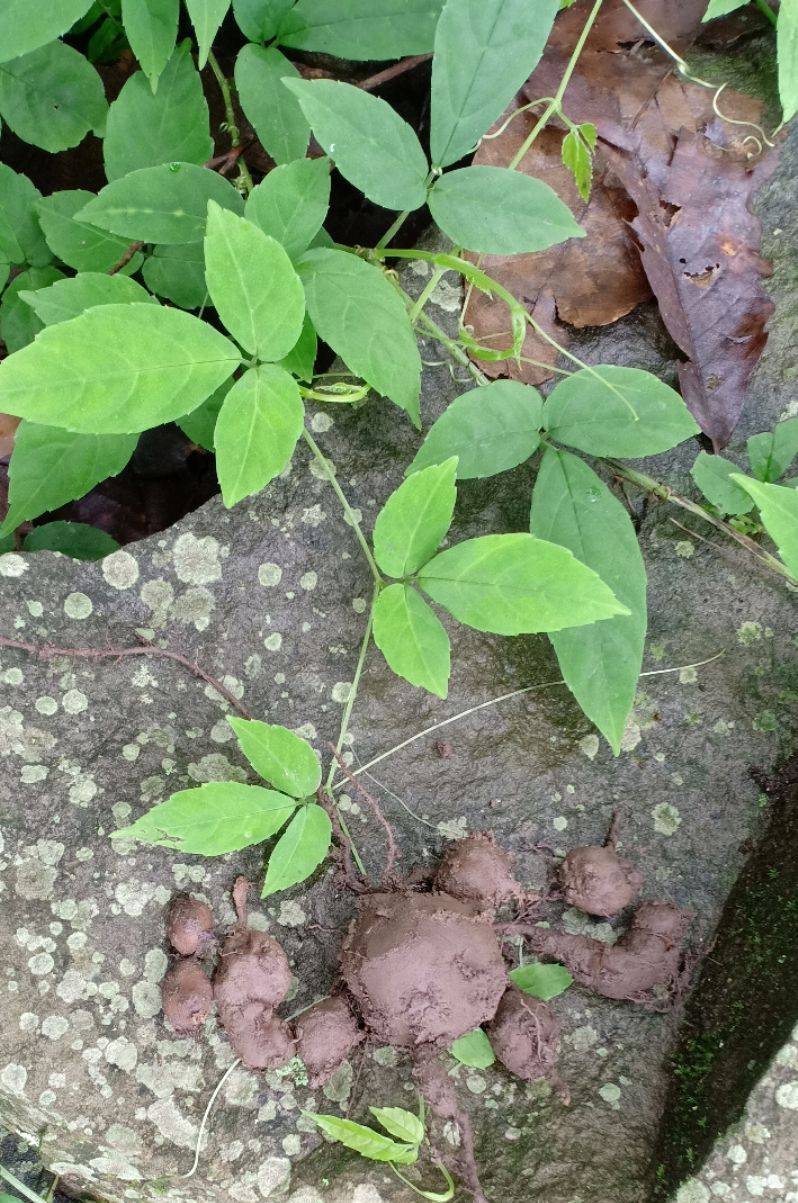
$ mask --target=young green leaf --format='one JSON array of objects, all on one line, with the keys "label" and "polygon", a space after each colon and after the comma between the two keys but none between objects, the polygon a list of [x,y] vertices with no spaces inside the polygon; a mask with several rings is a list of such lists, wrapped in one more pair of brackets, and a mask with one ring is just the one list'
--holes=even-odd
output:
[{"label": "young green leaf", "polygon": [[185,0],[187,10],[195,31],[198,45],[198,65],[201,70],[205,65],[214,39],[230,6],[230,0]]},{"label": "young green leaf", "polygon": [[242,48],[236,60],[234,75],[241,105],[245,115],[252,125],[261,143],[277,163],[288,163],[305,155],[309,140],[310,128],[296,97],[290,93],[284,83],[300,77],[297,68],[275,47],[266,48],[249,44]]},{"label": "young green leaf", "polygon": [[303,1112],[304,1117],[311,1120],[327,1135],[368,1159],[380,1162],[393,1162],[397,1164],[412,1164],[417,1160],[418,1152],[417,1146],[398,1143],[375,1131],[353,1121],[332,1115],[326,1115]]},{"label": "young green leaf", "polygon": [[532,456],[539,446],[542,418],[542,401],[537,391],[530,386],[509,380],[497,380],[487,385],[470,390],[454,400],[432,426],[408,469],[408,475],[432,464],[440,463],[452,456],[458,457],[457,479],[488,477],[515,467]]},{"label": "young green leaf", "polygon": [[270,855],[261,896],[266,897],[304,881],[312,874],[328,854],[332,836],[331,821],[326,811],[314,802],[300,806]]},{"label": "young green leaf", "polygon": [[26,263],[35,266],[43,266],[50,262],[53,257],[40,227],[35,206],[42,196],[26,175],[16,173],[4,164],[0,162],[0,259],[12,264]]},{"label": "young green leaf", "polygon": [[453,1057],[462,1064],[472,1068],[488,1068],[494,1063],[496,1058],[488,1037],[480,1027],[454,1040],[449,1050]]},{"label": "young green leaf", "polygon": [[43,324],[33,310],[21,296],[22,291],[28,293],[47,287],[64,275],[52,265],[30,268],[16,276],[7,287],[0,302],[0,338],[5,344],[8,355],[30,344],[41,329]]},{"label": "young green leaf", "polygon": [[618,756],[624,730],[635,699],[647,628],[646,572],[634,527],[624,506],[585,462],[565,451],[546,448],[533,490],[530,529],[535,535],[567,548],[579,561],[595,571],[627,609],[627,613],[596,624],[550,634],[564,680],[589,719],[596,724]]},{"label": "young green leaf", "polygon": [[564,966],[554,963],[532,962],[510,971],[509,976],[514,985],[524,993],[541,1000],[548,1001],[560,995],[572,985],[574,980],[571,974]]},{"label": "young green leaf", "polygon": [[798,578],[798,489],[792,487],[761,482],[736,473],[732,479],[750,494],[759,508],[762,521],[765,528],[777,547],[782,560],[792,575]]},{"label": "young green leaf", "polygon": [[195,243],[204,236],[209,201],[214,200],[218,205],[239,215],[243,213],[243,201],[240,194],[226,179],[217,173],[192,164],[176,162],[137,170],[105,186],[97,196],[75,215],[78,220],[87,221],[131,241],[177,244]]},{"label": "young green leaf", "polygon": [[0,363],[0,411],[84,433],[132,433],[170,421],[192,411],[230,376],[241,361],[236,346],[210,326],[181,311],[148,304],[115,304],[89,309],[76,318],[43,329],[34,342]]},{"label": "young green leaf", "polygon": [[291,258],[295,258],[307,249],[320,229],[327,215],[330,196],[330,164],[326,158],[311,159],[301,158],[293,162],[280,165],[272,169],[253,190],[246,201],[245,216],[265,233],[280,242]]},{"label": "young green leaf", "polygon": [[31,292],[21,291],[20,296],[33,310],[43,325],[50,325],[76,317],[87,309],[100,305],[130,303],[158,304],[156,300],[137,282],[122,274],[109,275],[96,272],[84,272],[75,276],[59,280],[46,287]]},{"label": "young green leaf", "polygon": [[77,145],[91,129],[101,137],[104,129],[107,107],[102,79],[84,56],[63,42],[55,41],[0,66],[0,112],[11,129],[23,140],[54,154]]},{"label": "young green leaf", "polygon": [[592,181],[593,153],[597,139],[597,128],[592,124],[586,123],[579,126],[570,128],[564,138],[562,144],[561,155],[563,164],[572,174],[579,194],[585,202],[589,201]]},{"label": "young green leaf", "polygon": [[425,1135],[424,1125],[416,1115],[402,1108],[391,1107],[381,1108],[370,1106],[369,1110],[377,1120],[380,1125],[392,1136],[404,1143],[420,1145]]},{"label": "young green leaf", "polygon": [[148,288],[158,296],[163,297],[183,309],[199,309],[209,298],[205,277],[205,258],[203,241],[178,245],[155,246],[151,255],[145,260],[141,274]]},{"label": "young green leaf", "polygon": [[650,373],[636,368],[609,366],[581,369],[558,384],[547,398],[544,408],[544,419],[548,432],[553,439],[596,456],[643,457],[666,451],[698,433],[699,428],[679,394]]},{"label": "young green leaf", "polygon": [[166,847],[182,853],[210,856],[224,855],[264,841],[274,835],[286,822],[296,807],[295,801],[276,791],[230,781],[206,783],[196,788],[176,792],[164,802],[155,806],[129,826],[113,832],[111,836]]},{"label": "young green leaf", "polygon": [[740,515],[749,512],[754,506],[754,500],[730,478],[738,471],[737,465],[721,456],[700,451],[691,469],[692,478],[705,497],[724,515]]},{"label": "young green leaf", "polygon": [[768,432],[751,436],[747,441],[747,451],[752,472],[755,478],[764,482],[773,483],[780,479],[789,468],[798,453],[798,418],[792,418],[777,423],[772,432]]},{"label": "young green leaf", "polygon": [[258,492],[285,469],[290,461],[303,428],[304,409],[297,382],[286,372],[275,364],[261,364],[250,369],[234,383],[225,399],[215,425],[214,438],[217,472],[225,505],[229,508],[244,498]]},{"label": "young green leaf", "polygon": [[436,183],[429,194],[429,207],[434,220],[455,244],[480,253],[504,255],[540,251],[573,237],[582,238],[586,233],[575,220],[570,210],[549,185],[536,178],[503,167],[473,166],[445,173]]},{"label": "young green leaf", "polygon": [[431,157],[434,165],[444,167],[454,163],[473,150],[477,142],[504,110],[539,61],[559,6],[559,0],[536,0],[534,14],[531,18],[528,0],[446,0],[435,34],[431,107]]},{"label": "young green leaf", "polygon": [[92,0],[48,0],[44,3],[31,4],[29,0],[4,0],[0,9],[0,64],[14,59],[53,41],[69,30],[71,26],[86,14],[92,5]]},{"label": "young green leaf", "polygon": [[702,20],[704,22],[726,15],[740,8],[749,3],[749,0],[709,0],[708,6]]},{"label": "young green leaf", "polygon": [[159,78],[175,47],[177,37],[179,16],[179,0],[122,0],[121,9],[123,25],[132,50],[149,80],[153,92],[157,91]]},{"label": "young green leaf", "polygon": [[114,538],[101,529],[82,523],[63,521],[55,521],[33,528],[25,538],[22,549],[27,552],[49,551],[57,552],[78,560],[93,561],[101,559],[118,549],[120,545]]},{"label": "young green leaf", "polygon": [[23,522],[34,519],[84,495],[98,483],[121,472],[131,457],[137,443],[136,435],[95,435],[77,434],[53,427],[23,421],[17,429],[9,469],[8,515],[0,527],[0,535],[13,530]]},{"label": "young green leaf", "polygon": [[208,105],[204,95],[201,79],[192,61],[190,43],[187,38],[176,49],[160,77],[157,94],[153,93],[143,72],[137,72],[129,78],[109,108],[103,148],[106,179],[113,181],[139,169],[180,161],[202,166],[213,154]]},{"label": "young green leaf", "polygon": [[286,252],[279,243],[250,222],[210,201],[205,239],[206,280],[209,294],[222,322],[244,349],[261,360],[272,361],[282,358],[293,348],[301,332],[305,313],[305,298],[302,284]]},{"label": "young green leaf", "polygon": [[378,392],[387,396],[408,413],[415,426],[420,427],[419,401],[421,364],[418,347],[408,315],[399,295],[379,269],[346,252],[335,249],[319,248],[307,252],[296,266],[305,287],[308,312],[318,333],[346,363],[348,367]]},{"label": "young green leaf", "polygon": [[798,0],[780,0],[777,22],[777,53],[779,93],[782,106],[784,122],[790,121],[798,112]]},{"label": "young green leaf", "polygon": [[232,386],[232,381],[227,381],[198,407],[190,413],[180,418],[177,423],[191,441],[209,451],[214,451],[214,432],[219,413],[226,397]]},{"label": "young green leaf", "polygon": [[575,559],[567,549],[524,533],[511,533],[485,536],[465,541],[440,553],[423,568],[417,577],[420,587],[462,623],[479,630],[505,635],[553,631],[594,622],[628,612],[598,575]]},{"label": "young green leaf", "polygon": [[228,722],[234,731],[242,751],[252,766],[260,775],[281,791],[297,799],[306,798],[315,794],[321,782],[321,770],[318,758],[310,744],[292,731],[282,726],[269,724],[260,721],[228,716]]},{"label": "young green leaf", "polygon": [[387,102],[351,84],[330,80],[294,80],[285,80],[285,86],[297,97],[302,110],[317,140],[332,159],[343,176],[375,203],[389,209],[416,209],[425,203],[427,197],[426,180],[429,170],[427,159],[415,132]]},{"label": "young green leaf", "polygon": [[450,671],[450,642],[447,632],[433,611],[414,588],[395,582],[380,592],[374,608],[374,640],[392,671],[414,685],[425,689],[441,698],[447,697]]},{"label": "young green leaf", "polygon": [[281,21],[285,15],[293,6],[295,0],[233,0],[233,12],[238,26],[248,39],[253,42],[270,42],[276,35]]},{"label": "young green leaf", "polygon": [[306,314],[300,335],[295,345],[288,354],[279,361],[279,366],[286,371],[302,380],[308,381],[312,380],[317,352],[317,336],[309,318]]},{"label": "young green leaf", "polygon": [[410,475],[389,497],[376,518],[373,534],[374,553],[379,566],[387,575],[400,578],[412,575],[433,556],[451,524],[457,494],[456,485],[457,458],[452,456],[442,464],[433,465]]},{"label": "young green leaf", "polygon": [[444,0],[382,0],[376,5],[373,0],[299,0],[281,21],[278,40],[284,45],[297,49],[320,52],[352,60],[390,59],[429,52],[433,48],[434,30]]},{"label": "young green leaf", "polygon": [[[60,260],[77,271],[106,273],[118,263],[128,248],[129,241],[83,221],[76,220],[75,215],[94,199],[94,193],[80,189],[56,192],[38,201],[36,205],[40,223],[49,247]],[[137,252],[120,270],[120,274],[132,274],[138,271],[143,261],[143,256]]]}]

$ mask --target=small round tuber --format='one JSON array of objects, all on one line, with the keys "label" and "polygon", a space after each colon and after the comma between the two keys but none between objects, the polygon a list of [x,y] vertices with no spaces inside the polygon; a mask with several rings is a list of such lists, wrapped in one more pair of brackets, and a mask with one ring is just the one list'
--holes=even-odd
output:
[{"label": "small round tuber", "polygon": [[161,986],[164,1017],[177,1034],[185,1036],[197,1034],[210,1014],[213,1003],[213,991],[209,980],[198,961],[192,957],[175,961],[164,976]]},{"label": "small round tuber", "polygon": [[335,1071],[348,1057],[363,1038],[363,1034],[347,1000],[340,994],[316,1003],[298,1017],[293,1025],[297,1044],[296,1051],[307,1068],[309,1088],[314,1088],[324,1084]]},{"label": "small round tuber", "polygon": [[543,1001],[526,995],[514,987],[510,987],[503,996],[493,1020],[486,1030],[497,1057],[512,1074],[526,1081],[530,1081],[553,1076],[560,1045],[558,1022],[551,1008]]},{"label": "small round tuber", "polygon": [[171,902],[167,915],[167,934],[169,942],[178,953],[184,956],[191,956],[204,953],[214,941],[213,929],[214,925],[213,914],[206,904],[185,894],[178,894]]},{"label": "small round tuber", "polygon": [[287,958],[280,944],[266,933],[238,927],[230,934],[224,944],[214,978],[213,991],[219,1008],[240,1007],[253,1002],[272,1009],[284,999],[291,985],[291,972]]},{"label": "small round tuber", "polygon": [[642,885],[642,874],[627,861],[619,857],[612,846],[590,846],[573,849],[566,856],[559,868],[559,878],[565,902],[588,914],[606,917],[616,914],[630,904],[637,896]]},{"label": "small round tuber", "polygon": [[498,847],[492,834],[486,832],[473,834],[450,844],[445,850],[436,874],[435,888],[458,899],[476,902],[495,909],[505,903],[522,897],[523,891],[513,874],[511,856],[503,849]]},{"label": "small round tuber", "polygon": [[243,1006],[221,1007],[219,1015],[234,1051],[248,1067],[255,1069],[275,1069],[287,1064],[294,1054],[294,1044],[288,1025],[274,1014],[270,1008],[257,1003],[248,1003]]}]

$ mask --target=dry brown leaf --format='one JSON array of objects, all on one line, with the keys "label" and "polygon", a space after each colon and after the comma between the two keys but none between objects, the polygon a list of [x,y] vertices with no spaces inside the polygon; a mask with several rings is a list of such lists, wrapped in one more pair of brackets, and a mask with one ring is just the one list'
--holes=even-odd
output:
[{"label": "dry brown leaf", "polygon": [[[700,29],[708,0],[636,0],[635,7],[664,39],[676,49],[682,51]],[[621,0],[605,0],[600,16],[590,33],[587,44],[590,49],[616,51],[642,40],[652,40],[647,31]],[[560,15],[556,22],[550,44],[569,54],[574,47],[593,5],[593,0],[579,0]]]},{"label": "dry brown leaf", "polygon": [[20,421],[19,418],[0,413],[0,458],[4,458],[11,455],[13,449],[15,433]]}]

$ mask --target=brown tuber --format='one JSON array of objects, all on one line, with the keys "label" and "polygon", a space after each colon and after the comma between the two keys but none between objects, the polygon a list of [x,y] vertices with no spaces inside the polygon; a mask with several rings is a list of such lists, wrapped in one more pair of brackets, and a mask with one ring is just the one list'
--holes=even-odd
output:
[{"label": "brown tuber", "polygon": [[435,877],[435,888],[461,900],[473,901],[494,909],[514,899],[522,899],[523,891],[513,874],[511,857],[506,851],[498,847],[492,834],[485,832],[474,834],[450,844],[445,850]]},{"label": "brown tuber", "polygon": [[492,1023],[487,1028],[489,1039],[497,1057],[512,1074],[526,1081],[532,1081],[553,1076],[560,1046],[559,1024],[552,1010],[545,1002],[525,994],[511,986],[504,994]]},{"label": "brown tuber", "polygon": [[642,876],[634,866],[620,857],[612,846],[590,846],[573,849],[567,854],[558,871],[564,899],[569,904],[588,914],[604,917],[615,915],[629,905],[638,895],[642,885]]},{"label": "brown tuber", "polygon": [[363,1034],[346,998],[340,994],[316,1003],[297,1017],[293,1026],[297,1044],[296,1051],[303,1061],[307,1070],[309,1087],[314,1088],[324,1084],[334,1072],[348,1057],[363,1038]]},{"label": "brown tuber", "polygon": [[183,956],[201,955],[213,944],[215,939],[213,931],[214,923],[212,912],[206,904],[185,894],[178,894],[171,903],[167,915],[167,935],[169,942],[176,951]]},{"label": "brown tuber", "polygon": [[214,998],[220,1008],[239,1007],[252,1003],[273,1009],[285,998],[291,983],[291,973],[287,957],[278,942],[265,933],[238,927],[225,940],[214,978]]},{"label": "brown tuber", "polygon": [[235,1052],[248,1067],[261,1070],[278,1068],[286,1064],[294,1054],[294,1044],[288,1025],[274,1014],[270,1008],[257,1003],[248,1003],[241,1006],[220,1006],[219,1016]]},{"label": "brown tuber", "polygon": [[164,1015],[167,1021],[177,1034],[185,1036],[197,1034],[210,1014],[213,1003],[213,991],[209,980],[198,961],[192,957],[175,961],[165,975],[161,986]]}]

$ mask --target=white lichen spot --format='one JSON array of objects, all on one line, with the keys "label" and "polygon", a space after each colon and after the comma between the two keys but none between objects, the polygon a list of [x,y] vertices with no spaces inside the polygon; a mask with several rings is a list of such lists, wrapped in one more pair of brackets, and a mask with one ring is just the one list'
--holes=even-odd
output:
[{"label": "white lichen spot", "polygon": [[257,1183],[261,1196],[266,1199],[272,1198],[276,1193],[286,1188],[290,1180],[291,1172],[291,1163],[287,1157],[276,1157],[272,1156],[265,1159],[261,1164],[257,1173]]},{"label": "white lichen spot", "polygon": [[453,840],[464,839],[468,832],[468,822],[466,816],[462,815],[454,819],[439,822],[437,825],[437,832],[446,839]]},{"label": "white lichen spot", "polygon": [[326,516],[322,507],[319,503],[306,508],[302,511],[301,520],[303,524],[316,528],[324,521]]},{"label": "white lichen spot", "polygon": [[700,1181],[694,1179],[686,1182],[680,1187],[675,1197],[675,1203],[708,1203],[710,1196],[708,1188]]},{"label": "white lichen spot", "polygon": [[669,803],[664,802],[656,805],[651,812],[654,822],[655,832],[667,836],[671,836],[676,832],[682,821],[680,813],[676,807]]},{"label": "white lichen spot", "polygon": [[86,776],[72,785],[68,791],[68,797],[71,804],[80,807],[86,807],[94,798],[98,792],[98,787],[93,778]]},{"label": "white lichen spot", "polygon": [[38,713],[44,716],[51,716],[57,712],[58,708],[58,702],[53,698],[47,695],[43,695],[36,699],[34,705]]},{"label": "white lichen spot", "polygon": [[301,1151],[301,1138],[297,1133],[293,1133],[286,1136],[281,1142],[283,1150],[287,1156],[298,1156]]},{"label": "white lichen spot", "polygon": [[33,618],[41,618],[44,611],[43,604],[38,601],[27,601],[26,604],[28,611]]},{"label": "white lichen spot", "polygon": [[138,981],[132,988],[131,994],[134,1009],[139,1016],[144,1019],[154,1018],[160,1012],[162,1005],[161,990],[157,984],[147,981]]},{"label": "white lichen spot", "polygon": [[84,711],[88,708],[88,700],[85,694],[77,689],[70,689],[64,695],[62,699],[62,706],[65,712],[72,715],[80,713]]},{"label": "white lichen spot", "polygon": [[331,694],[332,700],[339,704],[344,704],[348,701],[351,689],[351,682],[336,682],[332,688]]},{"label": "white lichen spot", "polygon": [[12,1062],[5,1066],[0,1073],[0,1084],[13,1094],[20,1095],[24,1093],[27,1077],[27,1071],[25,1067],[20,1064]]},{"label": "white lichen spot", "polygon": [[311,591],[316,588],[318,581],[318,574],[314,571],[310,570],[302,575],[300,578],[300,587],[306,591]]},{"label": "white lichen spot", "polygon": [[384,1203],[383,1197],[377,1189],[371,1184],[361,1184],[356,1187],[352,1196],[351,1203]]},{"label": "white lichen spot", "polygon": [[470,1093],[478,1095],[483,1093],[487,1088],[487,1083],[485,1078],[481,1075],[472,1072],[467,1075],[466,1080],[466,1086]]},{"label": "white lichen spot", "polygon": [[282,568],[274,562],[267,562],[260,565],[258,569],[258,580],[261,585],[265,587],[274,587],[278,585],[282,578]]},{"label": "white lichen spot", "polygon": [[33,784],[46,779],[49,771],[45,765],[26,765],[21,768],[20,777],[21,782],[25,784]]},{"label": "white lichen spot", "polygon": [[152,983],[159,983],[162,979],[168,967],[168,959],[165,952],[159,948],[154,948],[145,953],[144,964],[144,976],[146,980]]},{"label": "white lichen spot", "polygon": [[728,1160],[735,1166],[739,1166],[743,1164],[747,1161],[747,1153],[744,1147],[738,1143],[729,1148],[726,1155]]},{"label": "white lichen spot", "polygon": [[693,557],[695,553],[695,547],[693,543],[682,539],[675,544],[675,553],[682,558],[688,559]]},{"label": "white lichen spot", "polygon": [[611,1106],[615,1110],[619,1109],[619,1102],[621,1095],[620,1087],[616,1084],[612,1083],[606,1083],[599,1089],[598,1093],[603,1100]]},{"label": "white lichen spot", "polygon": [[193,625],[197,631],[203,631],[209,626],[215,603],[212,593],[203,586],[195,586],[187,589],[178,596],[171,609],[171,616],[174,621],[186,625]]},{"label": "white lichen spot", "polygon": [[223,744],[229,742],[235,738],[235,733],[228,722],[224,720],[220,720],[213,725],[210,730],[210,739],[214,742]]},{"label": "white lichen spot", "polygon": [[19,578],[27,571],[28,565],[25,559],[21,556],[15,553],[7,553],[0,556],[0,576],[8,578]]},{"label": "white lichen spot", "polygon": [[627,719],[625,729],[621,741],[621,750],[628,753],[636,748],[640,742],[642,737],[640,726],[630,715]]},{"label": "white lichen spot", "polygon": [[760,641],[763,633],[761,624],[754,621],[745,621],[737,629],[736,634],[738,643],[745,646]]},{"label": "white lichen spot", "polygon": [[696,683],[698,679],[698,674],[696,666],[687,666],[679,669],[679,683],[683,685]]},{"label": "white lichen spot", "polygon": [[247,778],[247,772],[239,765],[233,764],[227,757],[220,753],[208,753],[197,762],[189,763],[187,771],[192,780],[201,783],[220,781],[234,781],[245,782]]},{"label": "white lichen spot", "polygon": [[42,1023],[41,1028],[43,1035],[50,1040],[55,1041],[61,1038],[69,1029],[69,1022],[65,1017],[57,1015],[51,1015],[46,1017]]},{"label": "white lichen spot", "polygon": [[305,923],[307,919],[306,913],[300,904],[295,901],[285,901],[281,903],[277,919],[278,924],[289,927],[298,927]]},{"label": "white lichen spot", "polygon": [[352,608],[356,614],[360,614],[365,613],[367,606],[367,602],[365,598],[361,597],[356,597],[352,599]]},{"label": "white lichen spot", "polygon": [[264,647],[269,651],[279,651],[282,646],[283,639],[282,634],[276,632],[264,638]]},{"label": "white lichen spot", "polygon": [[136,1065],[138,1057],[136,1046],[130,1041],[124,1037],[120,1036],[109,1043],[104,1050],[105,1059],[108,1063],[117,1067],[128,1073],[132,1072]]},{"label": "white lichen spot", "polygon": [[372,1053],[372,1058],[378,1065],[388,1068],[394,1068],[398,1063],[398,1054],[396,1049],[392,1046],[384,1046],[373,1049]]},{"label": "white lichen spot", "polygon": [[598,736],[594,734],[590,734],[579,741],[579,747],[581,752],[591,761],[594,759],[598,752],[600,744]]},{"label": "white lichen spot", "polygon": [[119,550],[102,559],[101,570],[106,581],[113,589],[124,590],[135,585],[139,577],[139,565],[134,556],[125,550]]},{"label": "white lichen spot", "polygon": [[798,1110],[798,1079],[794,1079],[786,1082],[779,1086],[775,1094],[775,1100],[778,1106],[784,1109],[793,1110]]},{"label": "white lichen spot", "polygon": [[131,762],[135,761],[140,754],[140,745],[133,743],[128,743],[122,747],[121,752],[124,759]]},{"label": "white lichen spot", "polygon": [[197,1125],[182,1114],[171,1097],[155,1101],[147,1108],[146,1115],[148,1120],[153,1123],[163,1137],[177,1146],[194,1149],[197,1137]]},{"label": "white lichen spot", "polygon": [[48,952],[41,952],[34,954],[28,961],[28,969],[33,976],[42,977],[49,975],[53,971],[55,964],[53,957]]},{"label": "white lichen spot", "polygon": [[0,676],[0,680],[4,683],[11,686],[18,686],[23,683],[24,677],[22,671],[17,667],[6,669]]},{"label": "white lichen spot", "polygon": [[189,585],[207,585],[220,579],[222,574],[220,559],[220,545],[213,536],[205,536],[198,538],[190,532],[185,532],[176,539],[173,550],[174,568],[178,579]]},{"label": "white lichen spot", "polygon": [[331,429],[334,423],[332,418],[329,414],[320,411],[313,415],[311,419],[311,428],[316,433],[325,433]]},{"label": "white lichen spot", "polygon": [[69,618],[76,620],[83,620],[90,616],[93,610],[93,604],[91,600],[85,593],[79,592],[72,592],[66,598],[63,605],[64,611]]},{"label": "white lichen spot", "polygon": [[568,826],[568,819],[564,816],[557,816],[552,821],[552,826],[556,831],[561,832],[565,830]]},{"label": "white lichen spot", "polygon": [[585,1025],[575,1029],[570,1035],[566,1035],[564,1039],[576,1052],[584,1053],[595,1046],[598,1041],[598,1033],[595,1028],[589,1025]]}]

